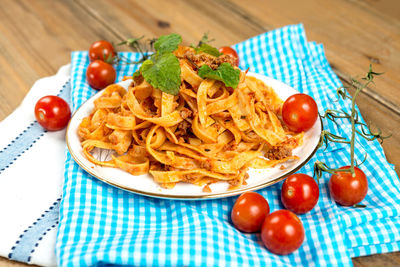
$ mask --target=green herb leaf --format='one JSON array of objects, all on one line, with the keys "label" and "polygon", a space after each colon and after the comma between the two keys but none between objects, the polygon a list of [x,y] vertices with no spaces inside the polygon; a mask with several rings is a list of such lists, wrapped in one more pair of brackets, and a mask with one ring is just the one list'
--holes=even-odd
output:
[{"label": "green herb leaf", "polygon": [[155,50],[160,54],[162,54],[168,52],[172,52],[178,48],[178,46],[182,41],[182,39],[180,35],[173,33],[173,34],[161,36],[155,41],[154,46]]},{"label": "green herb leaf", "polygon": [[160,90],[169,94],[178,95],[181,82],[180,75],[181,71],[179,61],[174,54],[170,53],[158,54],[159,53],[152,55],[151,59],[144,61],[140,69],[144,79],[154,87],[160,89]]},{"label": "green herb leaf", "polygon": [[134,78],[140,76],[140,70],[138,70],[134,72],[132,76],[132,78]]},{"label": "green herb leaf", "polygon": [[[157,88],[164,92],[175,95],[179,94],[179,88],[181,83],[180,74],[181,71],[179,61],[172,52],[177,49],[182,40],[180,35],[173,33],[173,34],[161,36],[154,43],[154,47],[157,52],[150,57],[152,58],[145,60],[140,68],[140,72],[143,76],[145,80],[155,88]],[[133,77],[139,74],[135,73]]]},{"label": "green herb leaf", "polygon": [[228,63],[223,63],[215,70],[214,70],[210,67],[207,65],[203,65],[199,68],[198,73],[199,76],[204,79],[204,78],[208,78],[221,81],[226,85],[224,86],[235,88],[238,86],[240,77],[240,70],[238,69],[234,69],[232,65]]},{"label": "green herb leaf", "polygon": [[204,43],[202,43],[200,47],[196,48],[195,49],[196,53],[203,52],[211,55],[217,57],[218,57],[223,54],[219,52],[218,49],[208,44]]}]

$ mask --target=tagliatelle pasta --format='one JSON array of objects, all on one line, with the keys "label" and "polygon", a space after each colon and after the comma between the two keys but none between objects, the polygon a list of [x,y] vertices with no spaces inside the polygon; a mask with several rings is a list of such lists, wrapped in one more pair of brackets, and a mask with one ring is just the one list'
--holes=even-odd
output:
[{"label": "tagliatelle pasta", "polygon": [[[221,181],[228,182],[232,190],[243,185],[248,177],[247,172],[249,168],[267,169],[289,160],[297,160],[290,151],[302,143],[303,133],[295,134],[289,131],[281,122],[281,109],[283,102],[271,88],[256,78],[247,76],[245,72],[240,71],[240,81],[237,88],[226,87],[223,82],[211,79],[202,79],[197,73],[199,66],[190,61],[185,55],[196,52],[191,48],[180,46],[175,54],[179,60],[181,68],[181,84],[179,94],[175,96],[161,91],[151,85],[140,75],[135,77],[127,90],[116,84],[108,86],[94,102],[94,109],[90,115],[82,120],[78,132],[85,157],[96,165],[119,168],[133,175],[140,175],[148,173],[164,188],[172,188],[176,183],[187,182],[202,186]],[[94,155],[95,148],[110,153],[106,160]],[[213,57],[206,53],[203,57]]]}]

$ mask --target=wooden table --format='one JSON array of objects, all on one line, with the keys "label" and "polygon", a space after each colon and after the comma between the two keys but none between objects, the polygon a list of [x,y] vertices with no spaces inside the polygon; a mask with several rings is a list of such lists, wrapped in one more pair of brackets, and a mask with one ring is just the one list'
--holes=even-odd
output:
[{"label": "wooden table", "polygon": [[[74,50],[86,50],[94,40],[104,39],[116,42],[135,36],[153,37],[173,32],[181,33],[186,44],[199,40],[204,32],[209,31],[210,36],[216,37],[215,46],[230,45],[267,31],[289,24],[303,23],[309,40],[324,44],[326,55],[333,69],[346,85],[351,76],[364,74],[372,62],[376,71],[386,73],[376,79],[376,87],[367,88],[359,97],[357,102],[366,121],[394,135],[383,144],[388,160],[399,168],[400,164],[400,9],[400,2],[396,0],[314,0],[292,1],[286,0],[266,1],[258,0],[254,1],[234,0],[171,1],[153,0],[149,1],[97,0],[51,1],[42,0],[30,1],[1,0],[0,13],[0,121],[16,108],[35,81],[43,77],[55,74],[59,67],[70,62],[70,52]],[[356,258],[352,260],[355,266],[400,265],[400,252]],[[0,266],[25,266],[0,257]]]}]

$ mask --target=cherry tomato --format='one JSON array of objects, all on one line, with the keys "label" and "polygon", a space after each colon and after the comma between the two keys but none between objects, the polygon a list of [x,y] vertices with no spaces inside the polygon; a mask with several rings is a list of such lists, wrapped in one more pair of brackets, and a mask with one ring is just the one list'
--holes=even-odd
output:
[{"label": "cherry tomato", "polygon": [[269,214],[269,205],[266,199],[261,195],[255,192],[246,192],[241,195],[236,201],[233,207],[231,214],[231,218],[233,223],[238,230],[245,232],[255,232],[260,231],[262,225],[265,218],[265,216]]},{"label": "cherry tomato", "polygon": [[[350,206],[354,205],[358,203],[364,199],[367,193],[368,189],[368,182],[366,176],[362,170],[355,166],[355,177],[349,172],[336,172],[336,174],[332,175],[330,179],[328,184],[331,195],[335,201],[341,205],[346,206]],[[339,169],[346,169],[350,168],[350,166],[344,166]]]},{"label": "cherry tomato", "polygon": [[100,40],[93,43],[92,44],[89,49],[89,57],[90,61],[94,61],[98,59],[110,63],[112,60],[116,55],[114,48],[110,42],[104,40]]},{"label": "cherry tomato", "polygon": [[262,226],[261,237],[262,241],[269,251],[275,254],[284,255],[289,254],[298,249],[304,241],[305,233],[303,225],[299,218],[295,214],[290,211],[286,210],[278,210],[266,216],[265,220]]},{"label": "cherry tomato", "polygon": [[71,112],[68,104],[61,98],[57,96],[48,95],[43,97],[37,101],[34,111],[35,112],[35,116],[39,124],[44,128],[50,131],[55,131],[63,129],[68,123],[71,116]]},{"label": "cherry tomato", "polygon": [[299,94],[301,93],[290,96],[284,103],[282,109],[282,116],[283,120],[287,125],[291,131],[297,132],[306,131],[311,128],[314,124],[318,117],[318,108],[313,98],[305,94]]},{"label": "cherry tomato", "polygon": [[111,65],[100,60],[96,60],[92,62],[91,62],[88,67],[86,72],[87,80],[90,86],[95,89],[98,90],[102,89],[115,82],[116,76],[116,72],[112,65]]},{"label": "cherry tomato", "polygon": [[239,64],[239,57],[237,53],[233,48],[226,46],[219,48],[219,52],[226,55],[229,55],[235,58],[236,59],[235,64],[237,67]]},{"label": "cherry tomato", "polygon": [[313,209],[313,207],[317,204],[319,197],[319,188],[316,182],[313,178],[308,175],[304,174],[295,174],[288,176],[283,185],[281,191],[281,200],[285,208],[295,213],[300,214],[305,213]]}]

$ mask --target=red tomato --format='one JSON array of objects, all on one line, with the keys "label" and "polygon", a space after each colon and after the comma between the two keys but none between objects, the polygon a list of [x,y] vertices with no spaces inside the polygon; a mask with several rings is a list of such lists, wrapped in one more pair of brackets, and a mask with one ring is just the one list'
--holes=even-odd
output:
[{"label": "red tomato", "polygon": [[50,96],[45,96],[38,100],[35,106],[34,113],[35,111],[35,116],[38,122],[41,126],[47,130],[51,131],[55,131],[63,129],[68,123],[71,116],[71,112],[68,104],[61,98],[57,96],[48,95]]},{"label": "red tomato", "polygon": [[114,48],[110,42],[104,40],[100,40],[93,43],[92,44],[89,49],[89,57],[90,61],[94,61],[98,59],[110,63],[112,62],[112,60],[116,55]]},{"label": "red tomato", "polygon": [[295,213],[300,214],[305,213],[313,209],[313,207],[317,204],[319,197],[319,188],[316,182],[313,178],[308,175],[304,174],[294,174],[289,176],[288,176],[283,185],[281,191],[281,200],[286,209],[290,210]]},{"label": "red tomato", "polygon": [[231,214],[231,218],[233,223],[238,230],[245,232],[256,232],[260,230],[266,215],[270,214],[269,213],[269,205],[266,199],[261,195],[255,192],[246,192],[241,195],[236,201],[233,207]]},{"label": "red tomato", "polygon": [[262,241],[269,251],[275,254],[284,255],[289,254],[298,249],[304,241],[305,233],[303,225],[299,218],[295,214],[290,211],[286,210],[278,210],[266,216],[265,220],[262,226],[261,237]]},{"label": "red tomato", "polygon": [[[358,203],[364,199],[367,193],[368,189],[368,182],[366,176],[362,170],[355,166],[355,177],[349,172],[337,172],[336,174],[332,175],[329,181],[329,187],[330,193],[334,200],[341,205],[346,206],[350,206],[354,205]],[[344,166],[339,169],[346,169],[350,168],[350,166]]]},{"label": "red tomato", "polygon": [[236,58],[235,65],[238,66],[239,64],[239,57],[237,53],[233,48],[226,46],[219,48],[219,52],[223,54],[232,56],[232,57]]},{"label": "red tomato", "polygon": [[287,125],[291,131],[297,132],[306,131],[311,128],[314,124],[318,117],[318,108],[313,98],[305,94],[299,94],[301,93],[290,96],[284,103],[282,109],[282,116],[283,120]]},{"label": "red tomato", "polygon": [[88,67],[86,72],[87,80],[90,86],[95,89],[98,90],[102,89],[115,82],[116,76],[116,72],[112,65],[111,65],[100,60],[96,60],[92,62],[91,62]]}]

